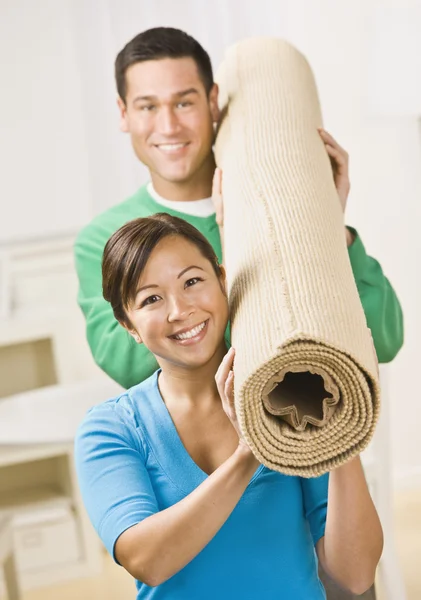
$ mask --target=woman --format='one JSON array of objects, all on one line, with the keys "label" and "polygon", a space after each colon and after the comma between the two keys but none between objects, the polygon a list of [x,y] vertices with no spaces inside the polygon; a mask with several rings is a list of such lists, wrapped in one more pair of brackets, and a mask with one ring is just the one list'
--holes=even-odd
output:
[{"label": "woman", "polygon": [[128,222],[109,239],[103,255],[103,290],[105,299],[111,303],[116,317],[138,344],[145,344],[155,356],[161,368],[152,377],[119,396],[91,409],[79,429],[76,442],[76,464],[83,498],[93,524],[112,557],[137,579],[138,599],[202,600],[249,599],[318,600],[326,597],[318,577],[315,551],[326,570],[342,585],[359,594],[371,586],[382,548],[381,526],[366,485],[359,457],[323,477],[308,480],[281,475],[259,464],[242,437],[237,422],[233,400],[233,348],[227,353],[224,337],[229,315],[224,272],[207,240],[189,223],[165,213]]}]

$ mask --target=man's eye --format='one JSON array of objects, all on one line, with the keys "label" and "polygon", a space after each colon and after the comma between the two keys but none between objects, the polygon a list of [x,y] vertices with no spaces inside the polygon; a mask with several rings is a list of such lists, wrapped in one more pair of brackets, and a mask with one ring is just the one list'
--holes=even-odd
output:
[{"label": "man's eye", "polygon": [[178,108],[181,108],[188,107],[192,105],[192,102],[188,101],[183,101],[185,102],[179,102],[177,105]]},{"label": "man's eye", "polygon": [[198,277],[194,277],[186,281],[185,286],[186,287],[190,287],[201,281],[203,281],[204,280]]},{"label": "man's eye", "polygon": [[154,295],[147,298],[141,303],[141,307],[142,307],[156,303],[159,299],[160,298],[156,295]]},{"label": "man's eye", "polygon": [[140,107],[140,110],[145,112],[149,112],[155,109],[155,105],[144,105]]}]

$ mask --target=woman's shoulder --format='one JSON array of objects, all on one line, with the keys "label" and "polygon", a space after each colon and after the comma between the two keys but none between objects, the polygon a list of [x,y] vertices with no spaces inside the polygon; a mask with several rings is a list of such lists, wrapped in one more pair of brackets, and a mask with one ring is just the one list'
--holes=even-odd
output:
[{"label": "woman's shoulder", "polygon": [[99,431],[107,430],[110,434],[125,434],[138,438],[140,433],[144,435],[147,429],[147,424],[154,415],[154,406],[158,392],[157,377],[157,371],[146,380],[137,385],[126,390],[118,395],[93,406],[88,411],[79,427],[79,433],[86,429]]}]

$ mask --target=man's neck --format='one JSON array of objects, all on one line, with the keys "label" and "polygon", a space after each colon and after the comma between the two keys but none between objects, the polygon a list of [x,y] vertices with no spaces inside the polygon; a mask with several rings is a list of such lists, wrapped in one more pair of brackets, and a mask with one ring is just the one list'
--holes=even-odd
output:
[{"label": "man's neck", "polygon": [[184,182],[173,182],[165,180],[151,172],[151,179],[154,190],[160,196],[166,200],[180,202],[195,201],[210,197],[212,192],[212,181],[215,169],[215,163],[212,156],[212,160],[202,166],[202,168],[190,179]]}]

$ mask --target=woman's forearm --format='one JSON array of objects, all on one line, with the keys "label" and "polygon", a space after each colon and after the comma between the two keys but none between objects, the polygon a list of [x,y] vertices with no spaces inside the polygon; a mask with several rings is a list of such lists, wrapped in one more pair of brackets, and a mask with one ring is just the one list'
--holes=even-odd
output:
[{"label": "woman's forearm", "polygon": [[151,586],[160,585],[188,564],[213,538],[228,518],[240,499],[259,463],[245,446],[240,445],[233,455],[218,468],[199,486],[190,494],[176,504],[147,518],[139,524],[132,527],[122,534],[116,544],[116,559],[136,578]]},{"label": "woman's forearm", "polygon": [[321,550],[321,559],[326,570],[341,584],[355,593],[360,594],[370,587],[374,581],[375,573],[383,549],[383,536],[381,524],[368,489],[360,459],[358,457],[331,472],[329,477],[328,508],[325,533]]}]

